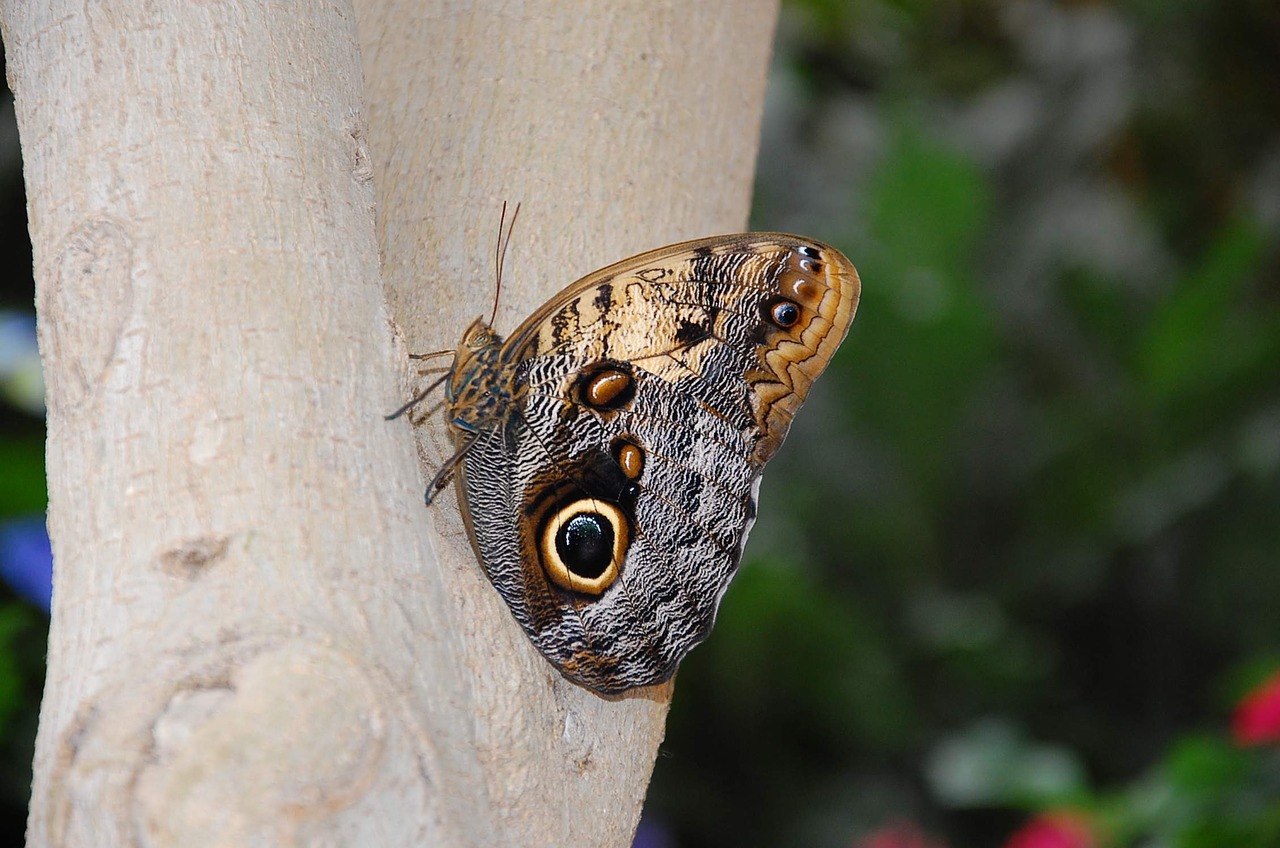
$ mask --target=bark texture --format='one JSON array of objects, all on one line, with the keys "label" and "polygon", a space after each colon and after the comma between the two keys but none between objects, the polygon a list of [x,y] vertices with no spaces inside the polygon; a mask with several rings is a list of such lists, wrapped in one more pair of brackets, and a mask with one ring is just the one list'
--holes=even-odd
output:
[{"label": "bark texture", "polygon": [[745,223],[774,2],[413,2],[181,3],[0,0],[0,16],[24,153],[49,412],[50,527],[57,564],[48,676],[37,749],[29,845],[628,845],[666,717],[670,686],[607,701],[562,680],[531,647],[479,570],[450,495],[423,509],[423,476],[450,447],[438,416],[414,430],[380,420],[413,386],[403,353],[455,346],[462,327],[491,304],[493,239],[501,200],[525,203],[508,260],[499,327],[507,330],[544,298],[591,268],[668,241],[740,228]]}]

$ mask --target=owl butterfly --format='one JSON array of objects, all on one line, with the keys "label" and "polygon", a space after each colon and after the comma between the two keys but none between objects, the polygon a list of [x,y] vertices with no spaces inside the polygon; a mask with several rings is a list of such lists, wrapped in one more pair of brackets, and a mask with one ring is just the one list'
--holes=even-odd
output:
[{"label": "owl butterfly", "polygon": [[689,241],[647,252],[589,274],[546,302],[505,341],[481,318],[466,330],[446,376],[446,410],[458,451],[442,468],[427,493],[428,503],[456,467],[466,525],[485,572],[535,646],[566,678],[605,695],[665,681],[689,650],[707,637],[754,521],[761,470],[779,447],[799,406],[849,330],[861,290],[856,270],[838,250],[810,239],[775,233],[745,233]]}]

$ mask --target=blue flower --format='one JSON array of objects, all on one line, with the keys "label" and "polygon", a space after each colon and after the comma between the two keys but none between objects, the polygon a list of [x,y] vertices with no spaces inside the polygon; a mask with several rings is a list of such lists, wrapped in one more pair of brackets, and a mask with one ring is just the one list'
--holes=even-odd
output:
[{"label": "blue flower", "polygon": [[674,848],[674,840],[664,826],[658,822],[648,817],[642,817],[634,837],[632,848]]},{"label": "blue flower", "polygon": [[52,579],[52,553],[44,516],[29,516],[0,523],[0,577],[20,596],[48,612],[50,608]]}]

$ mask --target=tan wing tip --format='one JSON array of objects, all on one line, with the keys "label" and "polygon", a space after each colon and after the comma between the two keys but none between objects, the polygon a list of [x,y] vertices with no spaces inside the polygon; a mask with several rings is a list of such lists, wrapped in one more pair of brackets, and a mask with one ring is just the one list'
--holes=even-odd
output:
[{"label": "tan wing tip", "polygon": [[756,383],[758,420],[763,433],[754,451],[755,462],[762,464],[774,454],[784,440],[792,419],[806,398],[813,383],[824,370],[847,335],[856,311],[861,289],[860,278],[854,266],[840,250],[815,240],[787,237],[793,248],[790,266],[779,278],[781,293],[805,307],[810,317],[796,326],[799,332],[782,337],[763,354],[765,369],[771,378]]},{"label": "tan wing tip", "polygon": [[860,296],[861,284],[857,270],[850,260],[839,250],[831,246],[814,242],[813,246],[817,248],[822,257],[827,285],[838,295],[829,313],[820,313],[831,321],[833,331],[823,341],[823,345],[832,353],[844,341],[855,315]]}]

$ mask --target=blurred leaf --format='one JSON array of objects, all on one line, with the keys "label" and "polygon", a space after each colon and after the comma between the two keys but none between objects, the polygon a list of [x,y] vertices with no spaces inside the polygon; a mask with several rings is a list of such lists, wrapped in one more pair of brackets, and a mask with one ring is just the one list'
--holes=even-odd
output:
[{"label": "blurred leaf", "polygon": [[0,439],[0,466],[4,471],[0,476],[0,516],[45,511],[47,500],[44,455],[44,442],[42,436],[32,436],[22,439],[14,438]]},{"label": "blurred leaf", "polygon": [[929,755],[926,771],[933,793],[944,803],[959,807],[990,806],[1058,806],[1080,798],[1088,791],[1083,767],[1076,756],[1066,749],[1031,742],[1010,723],[988,719],[943,740]]},{"label": "blurred leaf", "polygon": [[875,632],[872,620],[814,584],[803,571],[766,560],[747,563],[733,585],[733,601],[722,609],[714,637],[703,650],[716,666],[717,696],[727,704],[781,702],[783,712],[806,717],[798,732],[856,744],[860,739],[872,739],[890,747],[913,729],[916,716],[896,671],[894,658],[884,653],[885,637]]},{"label": "blurred leaf", "polygon": [[6,733],[10,719],[23,707],[26,684],[24,656],[20,648],[20,641],[40,625],[36,616],[29,608],[17,603],[0,604],[0,734]]},{"label": "blurred leaf", "polygon": [[1201,735],[1185,738],[1178,741],[1168,757],[1165,767],[1170,781],[1180,794],[1214,792],[1240,785],[1251,772],[1253,760],[1249,753],[1230,745],[1221,737]]},{"label": "blurred leaf", "polygon": [[946,480],[956,473],[956,440],[960,438],[975,386],[994,363],[995,343],[992,320],[974,281],[974,246],[988,219],[988,189],[978,169],[958,154],[927,140],[908,125],[899,129],[863,200],[872,239],[859,266],[864,280],[863,297],[845,363],[875,363],[874,379],[866,379],[865,366],[848,375],[851,403],[857,426],[883,439],[912,486],[883,494],[906,499],[883,501],[884,514],[873,521],[883,527],[901,525],[897,543],[926,556],[917,546],[928,541],[929,524],[918,524],[913,513],[937,506]]},{"label": "blurred leaf", "polygon": [[[905,114],[897,120],[898,128],[892,144],[868,188],[866,201],[867,219],[882,262],[897,270],[929,269],[937,273],[939,283],[956,283],[971,274],[977,236],[984,231],[989,219],[989,191],[981,171],[960,154],[924,137]],[[900,296],[898,303],[904,314],[919,320],[942,321],[949,316],[949,292],[938,289],[927,281],[919,281]],[[888,286],[902,286],[902,282],[887,277]]]},{"label": "blurred leaf", "polygon": [[1232,708],[1249,692],[1280,671],[1280,648],[1246,658],[1222,676],[1221,684],[1218,688],[1224,713]]},{"label": "blurred leaf", "polygon": [[1153,314],[1144,334],[1140,357],[1140,383],[1158,398],[1198,393],[1213,385],[1227,380],[1277,352],[1280,315],[1274,310],[1251,308],[1245,291],[1257,272],[1266,244],[1263,234],[1248,222],[1238,221],[1223,230],[1205,253],[1197,268],[1175,283],[1168,298]]}]

